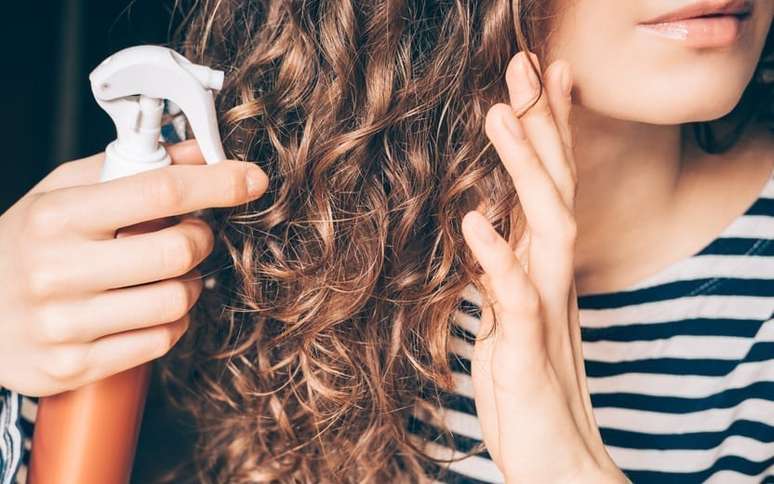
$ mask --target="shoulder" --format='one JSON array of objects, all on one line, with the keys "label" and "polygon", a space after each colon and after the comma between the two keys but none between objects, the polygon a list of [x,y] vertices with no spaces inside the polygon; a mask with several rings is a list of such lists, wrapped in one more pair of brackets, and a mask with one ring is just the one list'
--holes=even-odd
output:
[{"label": "shoulder", "polygon": [[[738,207],[748,206],[753,197],[761,194],[762,189],[767,191],[766,180],[770,182],[774,175],[774,138],[772,134],[772,126],[760,122],[750,124],[741,132],[736,141],[729,149],[721,153],[706,153],[693,143],[689,145],[682,190],[687,197],[691,199],[689,205],[695,205],[697,200],[711,201],[716,204],[717,213],[721,216],[727,211],[741,213]],[[727,130],[718,131],[720,137],[724,139]]]},{"label": "shoulder", "polygon": [[774,167],[774,125],[758,122],[760,123],[754,123],[746,127],[735,144],[722,156],[735,163],[748,162],[752,164],[762,164],[770,167]]},{"label": "shoulder", "polygon": [[756,123],[749,126],[739,140],[739,148],[737,151],[739,155],[770,162],[774,161],[774,124]]},{"label": "shoulder", "polygon": [[766,160],[774,160],[774,121],[759,120],[751,122],[742,128],[743,121],[737,118],[725,118],[711,123],[712,138],[724,142],[731,137],[733,141],[732,145],[726,150],[720,153],[713,154],[707,153],[699,147],[698,138],[692,135],[687,145],[689,159],[696,159],[700,161],[704,158],[733,162],[738,165],[739,163],[751,160],[756,160],[762,163]]}]

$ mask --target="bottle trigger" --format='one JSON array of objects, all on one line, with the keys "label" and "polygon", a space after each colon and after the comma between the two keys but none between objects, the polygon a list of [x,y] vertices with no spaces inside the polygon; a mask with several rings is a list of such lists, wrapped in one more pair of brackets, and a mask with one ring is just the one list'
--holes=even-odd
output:
[{"label": "bottle trigger", "polygon": [[213,92],[221,89],[224,81],[224,73],[206,66],[194,64],[178,53],[166,47],[150,45],[144,45],[127,48],[111,55],[92,71],[89,77],[96,102],[108,113],[116,127],[117,139],[107,146],[101,179],[107,180],[169,165],[171,161],[165,149],[160,143],[160,138],[165,100],[185,115],[207,163],[216,163],[225,159],[217,122]]}]

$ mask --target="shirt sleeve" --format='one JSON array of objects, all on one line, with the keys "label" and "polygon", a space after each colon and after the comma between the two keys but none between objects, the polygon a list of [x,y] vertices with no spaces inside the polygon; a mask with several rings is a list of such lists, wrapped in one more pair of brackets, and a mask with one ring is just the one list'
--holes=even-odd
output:
[{"label": "shirt sleeve", "polygon": [[23,433],[20,424],[20,419],[21,397],[18,393],[2,387],[0,387],[0,484],[10,484],[12,483],[22,461],[23,442]]}]

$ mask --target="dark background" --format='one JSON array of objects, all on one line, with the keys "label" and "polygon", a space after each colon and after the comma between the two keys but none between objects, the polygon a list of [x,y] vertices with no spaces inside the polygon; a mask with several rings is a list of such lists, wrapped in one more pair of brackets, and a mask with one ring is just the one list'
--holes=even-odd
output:
[{"label": "dark background", "polygon": [[3,97],[1,122],[5,148],[4,174],[0,179],[0,212],[4,211],[55,166],[64,161],[83,157],[102,151],[115,136],[113,125],[106,113],[100,109],[92,97],[88,75],[102,60],[121,48],[144,43],[166,44],[174,24],[172,12],[173,0],[61,0],[20,1],[3,2],[2,27],[0,31],[0,46],[5,67],[0,78],[0,91]]},{"label": "dark background", "polygon": [[[113,52],[132,45],[149,43],[166,44],[180,19],[172,11],[173,0],[57,0],[3,2],[2,27],[0,31],[0,46],[5,67],[0,79],[2,133],[4,144],[3,174],[0,178],[0,214],[7,209],[59,163],[101,152],[115,136],[114,125],[93,99],[88,78],[90,71]],[[149,483],[160,469],[180,459],[185,440],[173,428],[172,416],[165,414],[155,378],[147,404],[132,482]]]}]

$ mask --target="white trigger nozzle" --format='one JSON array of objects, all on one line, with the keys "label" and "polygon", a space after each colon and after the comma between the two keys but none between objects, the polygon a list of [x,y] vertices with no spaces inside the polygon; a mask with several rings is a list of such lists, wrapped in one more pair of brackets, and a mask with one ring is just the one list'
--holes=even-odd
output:
[{"label": "white trigger nozzle", "polygon": [[193,64],[183,65],[186,70],[199,80],[200,83],[207,89],[215,90],[217,91],[221,89],[224,81],[224,75],[223,71],[217,71],[205,66]]},{"label": "white trigger nozzle", "polygon": [[170,164],[169,156],[159,142],[165,100],[169,100],[184,113],[207,163],[215,163],[225,159],[218,127],[214,104],[213,91],[221,90],[224,80],[224,73],[206,66],[194,64],[180,54],[166,47],[148,45],[127,48],[110,56],[90,73],[92,91],[97,102],[111,117],[116,127],[117,139],[106,148],[106,157],[103,167],[102,179],[107,180]]}]

